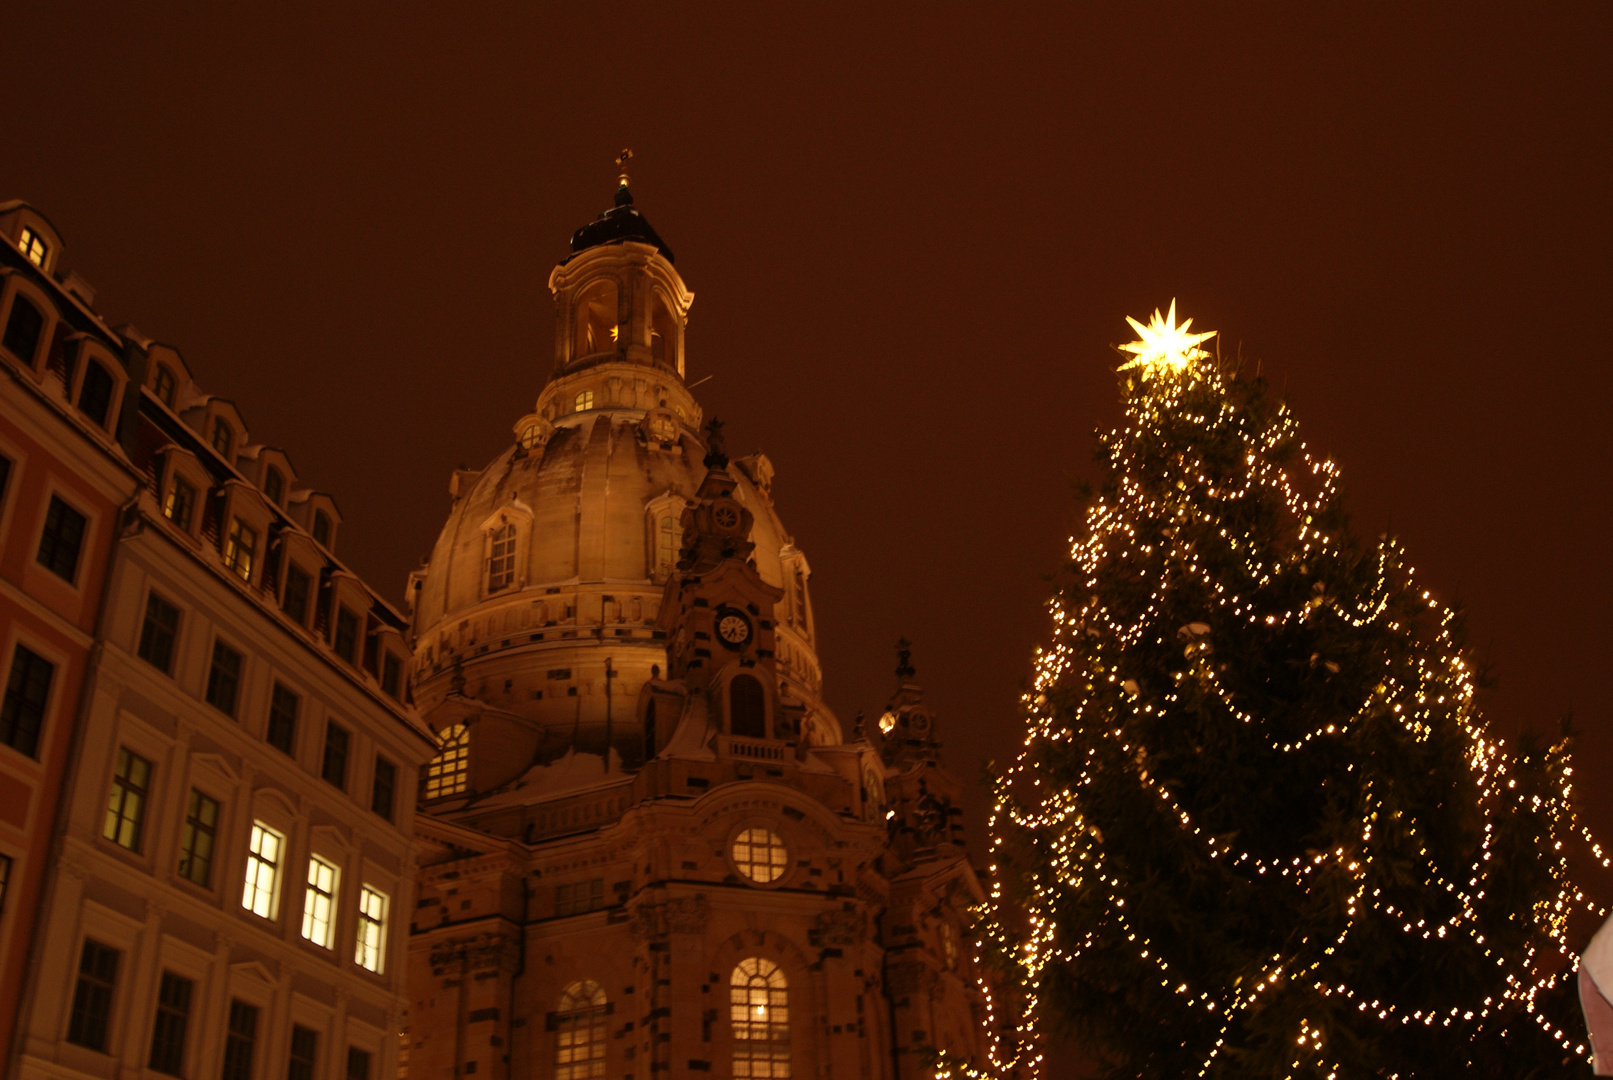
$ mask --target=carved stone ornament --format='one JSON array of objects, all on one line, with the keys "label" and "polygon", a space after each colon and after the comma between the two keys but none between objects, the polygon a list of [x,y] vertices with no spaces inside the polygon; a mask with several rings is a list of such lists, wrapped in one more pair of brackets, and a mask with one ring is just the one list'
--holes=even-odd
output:
[{"label": "carved stone ornament", "polygon": [[700,934],[705,930],[710,910],[709,901],[703,896],[672,899],[663,903],[644,903],[634,909],[628,927],[635,938],[645,941],[663,938],[671,933]]},{"label": "carved stone ornament", "polygon": [[517,943],[507,935],[483,933],[473,938],[450,939],[439,943],[432,951],[430,961],[433,967],[440,967],[455,963],[463,963],[474,970],[498,966],[502,960],[513,963],[517,958]]},{"label": "carved stone ornament", "polygon": [[851,946],[861,939],[865,921],[862,913],[855,910],[849,911],[838,909],[819,914],[815,920],[812,932],[812,941],[819,946]]}]

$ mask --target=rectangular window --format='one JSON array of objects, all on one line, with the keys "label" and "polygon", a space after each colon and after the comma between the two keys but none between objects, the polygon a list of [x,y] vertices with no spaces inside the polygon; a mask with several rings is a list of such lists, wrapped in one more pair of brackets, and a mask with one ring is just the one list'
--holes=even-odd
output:
[{"label": "rectangular window", "polygon": [[258,533],[236,516],[232,521],[226,541],[224,553],[224,565],[244,581],[251,581]]},{"label": "rectangular window", "polygon": [[338,656],[350,663],[355,662],[358,627],[357,616],[349,609],[344,606],[338,606],[335,627],[333,646]]},{"label": "rectangular window", "polygon": [[556,916],[564,916],[579,914],[603,908],[604,886],[603,877],[590,880],[571,884],[564,884],[556,887]]},{"label": "rectangular window", "polygon": [[137,652],[140,657],[164,673],[170,673],[179,620],[179,610],[154,592],[149,594]]},{"label": "rectangular window", "polygon": [[350,735],[347,730],[331,721],[327,726],[322,763],[321,774],[322,778],[340,789],[345,790],[345,784]]},{"label": "rectangular window", "polygon": [[399,697],[401,686],[401,662],[397,656],[389,651],[383,654],[381,681],[383,692],[395,698]]},{"label": "rectangular window", "polygon": [[269,500],[277,505],[281,503],[284,492],[284,476],[279,470],[271,466],[266,470],[263,487],[264,493]]},{"label": "rectangular window", "polygon": [[378,974],[382,969],[387,899],[383,893],[367,884],[362,887],[359,905],[357,944],[355,960],[360,966]]},{"label": "rectangular window", "polygon": [[15,650],[3,702],[0,706],[0,741],[29,756],[35,756],[55,666],[18,643]]},{"label": "rectangular window", "polygon": [[207,702],[228,716],[235,716],[242,661],[242,655],[220,641],[215,640],[205,695]]},{"label": "rectangular window", "polygon": [[311,576],[296,564],[288,562],[287,566],[282,608],[286,615],[301,625],[306,626],[311,588]]},{"label": "rectangular window", "polygon": [[316,1031],[294,1024],[291,1036],[290,1059],[286,1080],[313,1080],[316,1066],[318,1037]]},{"label": "rectangular window", "polygon": [[125,748],[120,748],[117,755],[103,828],[104,837],[131,851],[140,850],[144,812],[149,789],[151,765],[149,761]]},{"label": "rectangular window", "polygon": [[81,383],[78,404],[80,411],[97,426],[104,428],[115,387],[114,379],[101,364],[92,360],[87,363]]},{"label": "rectangular window", "polygon": [[35,362],[39,341],[43,330],[44,318],[38,308],[20,296],[15,296],[12,310],[0,343],[26,365],[32,366]]},{"label": "rectangular window", "polygon": [[55,496],[51,497],[37,555],[37,562],[70,583],[75,579],[87,518]]},{"label": "rectangular window", "polygon": [[212,436],[212,444],[215,450],[226,460],[230,459],[233,447],[234,434],[228,423],[223,418],[215,418]]},{"label": "rectangular window", "polygon": [[396,781],[396,765],[378,754],[375,763],[371,809],[375,813],[388,821],[393,821]]},{"label": "rectangular window", "polygon": [[283,851],[284,836],[255,820],[251,832],[242,906],[263,918],[273,919],[276,915],[278,880]]},{"label": "rectangular window", "polygon": [[192,981],[164,970],[161,979],[148,1065],[150,1069],[170,1076],[179,1077],[183,1075],[184,1054],[193,987]]},{"label": "rectangular window", "polygon": [[163,514],[183,530],[190,532],[196,499],[196,489],[184,478],[176,474],[171,477],[167,494],[163,506]]},{"label": "rectangular window", "polygon": [[277,681],[273,686],[266,737],[268,743],[289,756],[294,755],[294,741],[300,698],[296,693]]},{"label": "rectangular window", "polygon": [[182,832],[178,869],[179,875],[204,888],[210,884],[211,857],[214,851],[219,803],[192,788],[189,797],[186,820]]},{"label": "rectangular window", "polygon": [[371,1054],[364,1050],[350,1046],[347,1057],[346,1080],[370,1080]]},{"label": "rectangular window", "polygon": [[302,929],[302,937],[324,948],[333,948],[334,913],[337,873],[335,866],[314,855],[309,861]]},{"label": "rectangular window", "polygon": [[37,233],[30,228],[25,227],[21,233],[21,238],[18,245],[25,257],[35,266],[44,269],[50,248]]},{"label": "rectangular window", "polygon": [[155,395],[168,407],[173,408],[176,385],[176,381],[172,372],[167,366],[158,364],[153,379],[152,388]]},{"label": "rectangular window", "polygon": [[118,950],[86,938],[81,951],[81,961],[74,993],[67,1037],[69,1042],[101,1052],[105,1051],[120,954]]},{"label": "rectangular window", "polygon": [[251,1080],[259,1009],[256,1007],[232,998],[229,1011],[226,1042],[221,1080]]}]

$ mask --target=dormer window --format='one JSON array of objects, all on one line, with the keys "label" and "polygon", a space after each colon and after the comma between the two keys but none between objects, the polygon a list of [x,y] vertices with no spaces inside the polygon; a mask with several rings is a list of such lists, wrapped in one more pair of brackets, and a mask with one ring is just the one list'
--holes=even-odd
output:
[{"label": "dormer window", "polygon": [[532,450],[541,440],[541,427],[536,424],[530,424],[523,428],[518,437],[519,444],[523,449]]},{"label": "dormer window", "polygon": [[158,364],[152,382],[152,390],[155,396],[166,406],[172,408],[176,389],[176,380],[171,369],[165,365]]},{"label": "dormer window", "polygon": [[211,442],[214,449],[227,460],[231,459],[234,442],[234,433],[227,421],[217,416],[214,420]]},{"label": "dormer window", "polygon": [[175,474],[170,481],[169,487],[163,506],[163,514],[184,531],[189,533],[196,499],[196,490],[188,481]]},{"label": "dormer window", "polygon": [[98,426],[105,428],[115,384],[113,378],[103,365],[90,359],[86,365],[79,393],[78,408],[90,420]]},{"label": "dormer window", "polygon": [[516,557],[516,527],[512,524],[506,523],[491,534],[488,565],[488,590],[490,594],[508,587],[514,581]]},{"label": "dormer window", "polygon": [[594,408],[594,392],[591,390],[586,390],[577,394],[574,403],[575,406],[574,411],[579,412],[590,410]]},{"label": "dormer window", "polygon": [[331,521],[328,515],[322,510],[316,510],[313,516],[311,532],[313,539],[322,546],[328,547],[331,533]]},{"label": "dormer window", "polygon": [[257,531],[237,517],[232,520],[225,547],[224,560],[226,566],[244,581],[251,582],[257,538]]},{"label": "dormer window", "polygon": [[662,517],[658,534],[658,569],[661,576],[670,576],[678,561],[682,544],[682,527],[676,516],[671,513]]},{"label": "dormer window", "polygon": [[28,366],[34,363],[44,324],[44,316],[36,306],[18,295],[13,302],[12,309],[0,344]]},{"label": "dormer window", "polygon": [[276,505],[280,505],[284,492],[285,482],[283,472],[270,465],[265,472],[263,490],[266,497]]},{"label": "dormer window", "polygon": [[44,269],[49,255],[49,247],[39,235],[31,228],[25,227],[22,231],[18,246],[22,254],[37,267]]}]

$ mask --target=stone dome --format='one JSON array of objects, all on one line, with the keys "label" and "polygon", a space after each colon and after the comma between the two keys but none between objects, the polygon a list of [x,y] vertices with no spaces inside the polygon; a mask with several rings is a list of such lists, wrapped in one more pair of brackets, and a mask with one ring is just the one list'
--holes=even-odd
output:
[{"label": "stone dome", "polygon": [[[439,731],[460,722],[478,724],[470,787],[492,793],[575,755],[597,755],[601,771],[632,770],[645,756],[631,717],[642,690],[668,668],[666,630],[657,624],[664,593],[682,555],[685,514],[708,472],[715,439],[701,429],[702,412],[684,383],[683,328],[692,299],[660,245],[627,238],[574,253],[549,278],[558,316],[556,364],[533,409],[514,424],[512,445],[481,470],[457,470],[451,481],[452,509],[427,562],[410,577],[408,596],[416,663],[415,702]],[[838,725],[820,705],[821,684],[807,584],[811,571],[771,504],[772,463],[762,454],[733,461],[734,496],[751,514],[752,563],[759,577],[783,595],[775,610],[780,700],[808,704],[838,740]]]}]

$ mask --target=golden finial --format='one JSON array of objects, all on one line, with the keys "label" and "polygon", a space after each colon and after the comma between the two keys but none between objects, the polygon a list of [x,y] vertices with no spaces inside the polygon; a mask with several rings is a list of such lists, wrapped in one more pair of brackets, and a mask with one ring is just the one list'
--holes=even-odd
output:
[{"label": "golden finial", "polygon": [[629,180],[627,169],[628,163],[634,156],[631,149],[623,148],[615,159],[619,172],[619,187],[628,188]]}]

